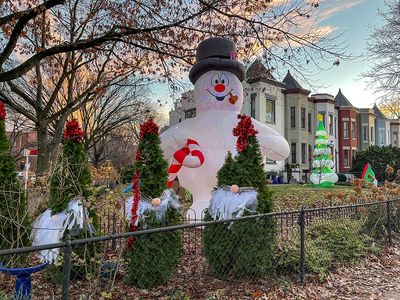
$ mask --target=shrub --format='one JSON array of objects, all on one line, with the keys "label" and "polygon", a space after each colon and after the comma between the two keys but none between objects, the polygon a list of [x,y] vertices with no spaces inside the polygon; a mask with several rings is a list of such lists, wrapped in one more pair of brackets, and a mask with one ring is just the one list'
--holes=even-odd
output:
[{"label": "shrub", "polygon": [[[366,220],[362,219],[356,220],[340,219],[338,220],[324,221],[320,223],[315,223],[307,228],[305,234],[305,268],[307,273],[316,274],[322,279],[326,276],[334,261],[341,263],[354,262],[364,255],[369,251],[375,251],[368,243],[370,238],[361,231]],[[300,248],[300,236],[298,232],[290,238],[277,250],[276,263],[277,273],[283,275],[288,275],[299,272]]]},{"label": "shrub", "polygon": [[307,233],[308,237],[314,239],[317,244],[320,248],[325,248],[333,254],[333,258],[339,262],[352,262],[365,255],[368,249],[367,243],[370,238],[362,232],[362,228],[365,221],[364,219],[355,220],[343,219],[338,220],[326,221],[313,225]]},{"label": "shrub", "polygon": [[347,176],[345,174],[339,173],[338,176],[338,181],[341,182],[347,182]]},{"label": "shrub", "polygon": [[228,278],[241,279],[247,278],[250,279],[262,278],[273,272],[274,245],[276,230],[275,220],[271,218],[261,218],[244,221],[240,221],[230,224],[223,223],[210,225],[206,226],[203,237],[204,251],[206,257],[215,275],[219,278],[224,279]]},{"label": "shrub", "polygon": [[[167,281],[175,270],[179,261],[181,253],[181,233],[177,231],[164,232],[144,235],[133,238],[132,244],[128,243],[128,249],[123,253],[128,264],[128,274],[125,282],[136,287],[146,289],[154,287]],[[135,161],[135,176],[140,175],[140,185],[134,186],[134,200],[137,195],[135,191],[140,186],[140,196],[150,198],[161,196],[166,187],[168,170],[168,164],[163,157],[163,153],[161,147],[161,143],[158,132],[158,126],[150,119],[140,127],[140,138],[137,155]],[[177,225],[180,223],[180,211],[170,205],[167,209],[163,218],[157,219],[154,211],[150,210],[146,211],[139,219],[137,228],[131,222],[131,230],[141,231],[142,230]]]},{"label": "shrub", "polygon": [[[181,253],[180,249],[182,244],[181,235],[179,231],[164,232],[144,235],[137,237],[133,240],[132,247],[124,252],[125,259],[128,260],[129,266],[126,282],[139,288],[148,289],[164,283],[169,279],[175,270],[179,262]],[[153,211],[148,215],[145,222],[140,222],[137,230],[156,228],[164,226],[172,226],[180,223],[180,215],[176,209],[170,208],[167,211],[164,222],[157,220]]]},{"label": "shrub", "polygon": [[[373,206],[369,208],[366,217],[366,221],[363,227],[364,231],[369,235],[376,239],[380,239],[386,237],[388,233],[387,228],[387,211],[386,204],[382,202],[382,205]],[[398,232],[400,231],[400,208],[398,202],[394,202],[390,204],[392,208],[391,223],[391,230]]]},{"label": "shrub", "polygon": [[[9,150],[9,142],[6,135],[5,128],[5,115],[4,104],[0,101],[0,250],[28,246],[30,245],[29,237],[31,224],[28,214],[28,206],[26,194],[16,174],[14,160]],[[8,266],[14,266],[24,261],[27,255],[17,255],[14,257],[6,257],[2,262]]]},{"label": "shrub", "polygon": [[[264,277],[273,270],[274,247],[276,236],[276,222],[274,218],[260,218],[235,222],[231,224],[222,223],[218,224],[211,224],[205,227],[203,238],[204,252],[210,266],[217,277],[239,279],[247,278],[254,279]],[[253,187],[257,189],[257,212],[245,212],[245,215],[270,213],[273,209],[273,202],[272,193],[266,185],[266,178],[259,144],[256,137],[256,133],[249,117],[239,115],[239,125],[232,131],[238,138],[237,146],[238,154],[234,159],[229,152],[224,163],[218,173],[218,187],[236,184],[240,187]],[[206,219],[211,220],[211,216],[207,215]]]}]

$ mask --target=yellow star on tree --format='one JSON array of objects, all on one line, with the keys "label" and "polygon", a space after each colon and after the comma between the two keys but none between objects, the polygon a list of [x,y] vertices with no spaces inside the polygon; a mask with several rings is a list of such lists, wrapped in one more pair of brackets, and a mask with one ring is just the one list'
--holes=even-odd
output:
[{"label": "yellow star on tree", "polygon": [[323,116],[320,114],[319,113],[317,117],[319,121],[323,121]]}]

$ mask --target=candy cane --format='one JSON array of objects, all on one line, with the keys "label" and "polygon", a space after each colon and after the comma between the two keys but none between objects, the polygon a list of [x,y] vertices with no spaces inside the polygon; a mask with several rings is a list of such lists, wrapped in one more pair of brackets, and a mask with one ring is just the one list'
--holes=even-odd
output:
[{"label": "candy cane", "polygon": [[186,145],[182,148],[176,151],[173,156],[174,160],[169,167],[168,172],[169,173],[168,178],[167,187],[171,187],[173,182],[182,166],[193,168],[197,168],[201,166],[204,162],[204,156],[198,142],[191,139],[187,139]]}]

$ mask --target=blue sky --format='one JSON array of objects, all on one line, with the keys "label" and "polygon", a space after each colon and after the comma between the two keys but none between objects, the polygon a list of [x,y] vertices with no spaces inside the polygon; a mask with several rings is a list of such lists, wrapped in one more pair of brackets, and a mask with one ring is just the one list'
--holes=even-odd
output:
[{"label": "blue sky", "polygon": [[[372,26],[383,24],[382,18],[378,16],[378,8],[384,9],[384,0],[321,0],[319,9],[321,18],[318,22],[318,26],[328,26],[334,28],[336,34],[342,34],[342,39],[347,45],[347,52],[362,57],[352,60],[342,60],[339,66],[323,71],[319,71],[318,77],[311,78],[311,80],[318,88],[317,92],[335,95],[340,87],[345,95],[352,103],[355,107],[372,107],[373,103],[377,100],[377,96],[373,92],[368,86],[365,80],[361,78],[361,72],[368,70],[370,64],[366,60],[366,42],[369,37]],[[168,112],[172,106],[172,99],[168,89],[166,85],[159,84],[153,87],[153,97],[156,99],[163,99],[163,105],[159,111],[167,116]],[[310,88],[310,86],[299,78],[295,78],[306,88]],[[179,93],[172,98],[178,98]]]},{"label": "blue sky", "polygon": [[361,78],[360,73],[369,69],[369,62],[365,61],[366,57],[366,43],[370,34],[371,26],[384,24],[382,18],[378,16],[378,8],[384,9],[384,0],[366,0],[362,1],[350,0],[326,0],[321,3],[321,9],[327,11],[336,5],[343,8],[320,23],[320,25],[335,26],[337,33],[343,33],[343,37],[348,45],[347,51],[359,55],[363,55],[361,58],[350,61],[341,61],[339,66],[326,71],[321,72],[318,84],[325,86],[319,91],[335,95],[340,87],[343,92],[353,105],[359,107],[371,107],[378,97],[373,92],[373,90],[367,88],[368,86],[365,80]]}]

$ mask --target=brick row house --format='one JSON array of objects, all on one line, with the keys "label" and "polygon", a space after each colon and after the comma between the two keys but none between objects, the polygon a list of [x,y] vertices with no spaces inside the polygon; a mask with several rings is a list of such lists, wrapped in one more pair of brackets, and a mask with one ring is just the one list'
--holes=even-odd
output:
[{"label": "brick row house", "polygon": [[[352,164],[352,159],[357,151],[364,150],[375,144],[382,146],[391,144],[399,147],[400,120],[390,120],[386,118],[376,105],[372,108],[355,108],[340,89],[336,96],[325,93],[319,93],[313,94],[308,90],[302,87],[289,71],[282,81],[277,80],[265,66],[257,58],[247,70],[245,79],[243,83],[244,93],[244,101],[242,112],[268,125],[286,138],[289,144],[291,152],[287,160],[278,162],[266,160],[265,165],[265,171],[284,171],[286,162],[290,164],[295,171],[301,172],[309,172],[312,168],[312,160],[315,131],[318,122],[317,115],[322,113],[324,124],[328,134],[329,145],[334,162],[336,172],[345,173],[351,172]],[[176,102],[170,113],[169,125],[171,126],[184,120],[196,116],[196,111],[193,99],[193,90],[183,94],[180,100]]]}]

